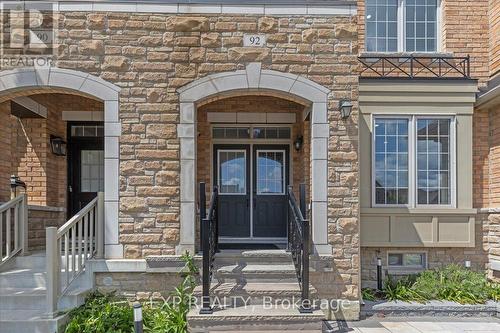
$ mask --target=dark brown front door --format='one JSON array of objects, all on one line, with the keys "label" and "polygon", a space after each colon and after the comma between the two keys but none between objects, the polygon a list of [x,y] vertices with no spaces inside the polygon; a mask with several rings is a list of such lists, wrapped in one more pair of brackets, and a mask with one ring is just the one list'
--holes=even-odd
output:
[{"label": "dark brown front door", "polygon": [[95,198],[98,192],[104,190],[104,149],[103,126],[102,122],[86,122],[84,123],[68,123],[68,219],[74,215],[93,199]]}]

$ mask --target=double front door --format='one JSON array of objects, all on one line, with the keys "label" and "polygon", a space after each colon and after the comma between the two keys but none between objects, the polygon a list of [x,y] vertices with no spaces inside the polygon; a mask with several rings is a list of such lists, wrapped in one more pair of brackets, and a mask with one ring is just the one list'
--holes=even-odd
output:
[{"label": "double front door", "polygon": [[219,235],[221,242],[235,240],[258,242],[278,242],[287,238],[287,187],[289,183],[289,168],[290,162],[288,145],[255,145],[214,145],[214,183],[218,185],[219,191]]}]

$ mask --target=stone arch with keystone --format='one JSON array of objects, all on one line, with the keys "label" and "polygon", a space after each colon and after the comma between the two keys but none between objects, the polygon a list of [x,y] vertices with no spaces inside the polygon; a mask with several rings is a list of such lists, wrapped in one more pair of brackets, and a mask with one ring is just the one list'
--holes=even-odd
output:
[{"label": "stone arch with keystone", "polygon": [[179,254],[187,250],[193,252],[195,245],[196,202],[196,114],[197,106],[208,99],[221,95],[233,95],[266,92],[286,98],[303,100],[308,104],[311,115],[311,162],[312,170],[311,174],[312,220],[312,238],[315,252],[319,254],[331,254],[332,249],[328,242],[327,203],[327,191],[328,175],[327,168],[329,128],[327,114],[328,97],[330,90],[308,79],[297,75],[271,70],[263,70],[260,63],[250,63],[242,70],[212,74],[192,82],[178,89],[180,101],[180,122],[177,128],[177,132],[180,142],[180,194],[181,198],[180,231],[180,242],[175,252]]},{"label": "stone arch with keystone", "polygon": [[25,94],[25,92],[36,93],[67,93],[81,95],[102,101],[104,105],[104,127],[105,145],[104,149],[105,165],[105,199],[104,210],[105,232],[105,254],[107,258],[123,258],[123,246],[119,244],[118,235],[119,170],[119,138],[121,134],[121,125],[119,119],[119,87],[91,74],[78,71],[53,67],[44,67],[40,68],[30,67],[0,71],[0,101]]}]

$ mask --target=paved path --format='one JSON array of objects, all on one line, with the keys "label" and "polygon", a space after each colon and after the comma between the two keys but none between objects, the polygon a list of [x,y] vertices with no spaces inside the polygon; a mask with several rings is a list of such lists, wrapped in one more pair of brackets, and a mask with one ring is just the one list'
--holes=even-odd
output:
[{"label": "paved path", "polygon": [[358,322],[330,322],[328,333],[346,333],[350,332],[355,333],[450,333],[500,333],[500,320],[496,318],[457,318],[443,317],[411,318],[408,317],[404,318],[373,318],[362,320]]}]

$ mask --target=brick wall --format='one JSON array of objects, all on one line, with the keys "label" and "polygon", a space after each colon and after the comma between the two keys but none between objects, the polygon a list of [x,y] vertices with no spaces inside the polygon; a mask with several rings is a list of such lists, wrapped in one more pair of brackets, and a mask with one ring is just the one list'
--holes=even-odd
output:
[{"label": "brick wall", "polygon": [[28,225],[28,245],[30,251],[41,250],[45,248],[45,244],[46,228],[51,226],[60,227],[66,220],[66,212],[58,208],[38,206],[29,206],[28,213],[29,220]]},{"label": "brick wall", "polygon": [[490,0],[489,22],[490,36],[490,76],[492,77],[499,73],[500,69],[500,1],[496,0]]},{"label": "brick wall", "polygon": [[4,124],[0,133],[0,150],[3,156],[8,157],[0,159],[0,201],[4,202],[10,200],[10,190],[9,181],[11,173],[11,158],[10,160],[12,146],[11,145],[11,128],[10,124],[11,120],[10,111],[10,102],[4,102],[0,104],[0,124]]}]

